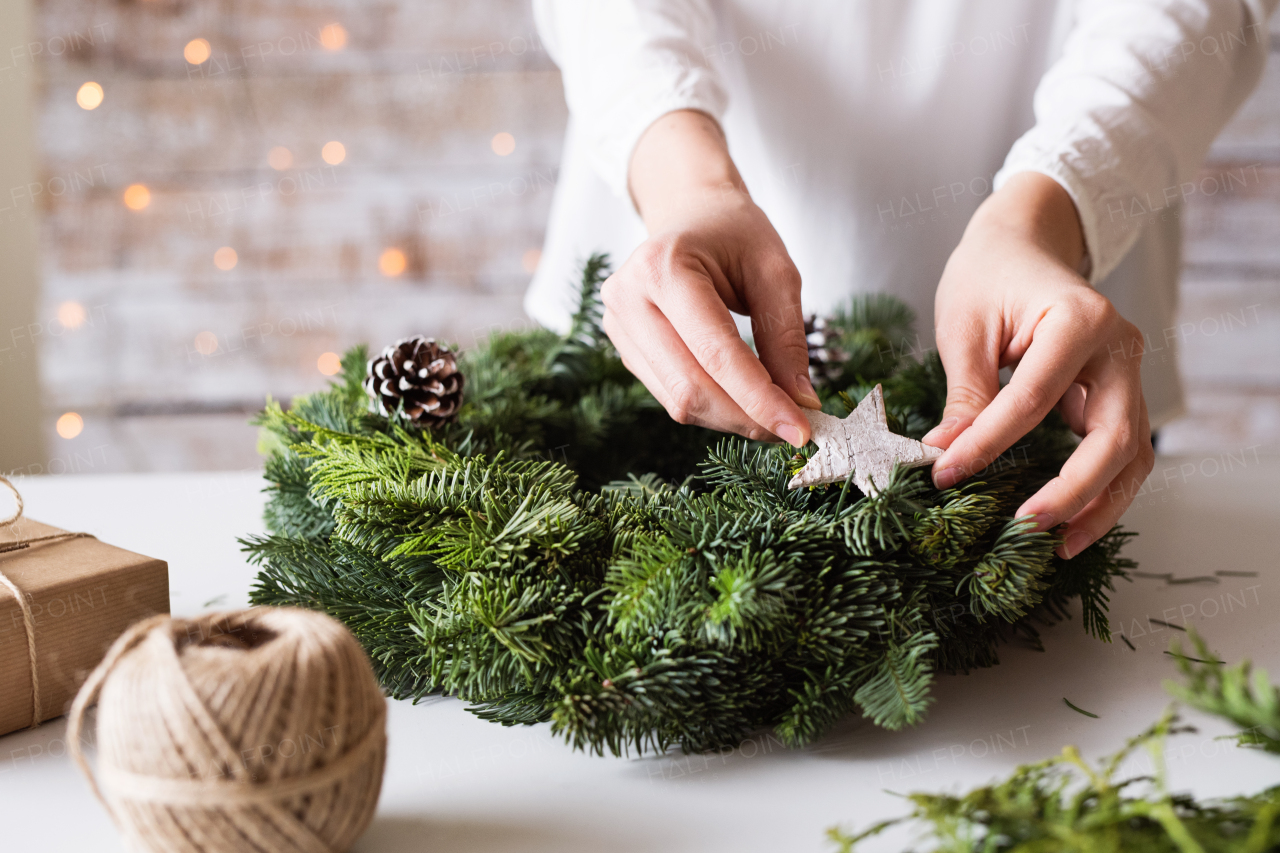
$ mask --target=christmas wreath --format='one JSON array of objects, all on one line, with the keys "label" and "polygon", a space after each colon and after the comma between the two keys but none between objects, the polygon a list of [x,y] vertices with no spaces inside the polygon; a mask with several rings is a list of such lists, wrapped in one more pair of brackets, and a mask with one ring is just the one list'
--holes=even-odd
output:
[{"label": "christmas wreath", "polygon": [[[1058,538],[1011,513],[1058,470],[1075,443],[1065,425],[1053,414],[1010,453],[960,487],[937,491],[923,471],[898,467],[881,489],[865,495],[849,482],[792,490],[786,486],[814,450],[762,445],[675,423],[623,365],[601,329],[598,291],[608,268],[598,255],[585,264],[578,310],[566,335],[540,330],[499,333],[461,355],[430,340],[400,341],[370,363],[363,347],[347,352],[339,380],[327,390],[295,399],[288,410],[270,400],[261,416],[269,496],[265,519],[270,535],[243,540],[261,571],[251,596],[255,603],[312,607],[342,620],[366,646],[387,693],[400,699],[445,692],[467,700],[479,717],[509,725],[549,721],[573,746],[598,752],[719,749],[768,726],[788,745],[806,744],[855,708],[886,729],[916,723],[926,711],[933,673],[995,665],[999,643],[1015,635],[1038,644],[1034,621],[1066,618],[1069,600],[1079,598],[1085,630],[1108,641],[1107,592],[1133,563],[1118,556],[1126,534],[1117,529],[1068,562],[1053,554]],[[946,380],[936,353],[916,362],[901,353],[913,317],[903,304],[884,295],[859,298],[815,332],[821,346],[811,352],[825,411],[843,416],[879,383],[890,430],[917,439],[942,416]]]}]

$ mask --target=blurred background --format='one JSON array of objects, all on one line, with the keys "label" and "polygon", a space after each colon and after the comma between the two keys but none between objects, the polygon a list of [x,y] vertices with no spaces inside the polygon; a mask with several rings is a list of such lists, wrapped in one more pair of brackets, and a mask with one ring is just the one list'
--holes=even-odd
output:
[{"label": "blurred background", "polygon": [[[345,347],[423,333],[470,346],[492,329],[528,324],[520,300],[538,260],[567,118],[558,72],[538,40],[527,0],[387,0],[345,4],[195,0],[0,0],[0,469],[20,475],[256,468],[256,431],[246,423],[268,394],[282,399],[324,386]],[[1201,186],[1180,215],[1187,228],[1181,318],[1165,337],[1182,347],[1190,412],[1162,432],[1160,451],[1212,455],[1280,447],[1280,20],[1272,22],[1271,59],[1260,87],[1214,147]]]}]

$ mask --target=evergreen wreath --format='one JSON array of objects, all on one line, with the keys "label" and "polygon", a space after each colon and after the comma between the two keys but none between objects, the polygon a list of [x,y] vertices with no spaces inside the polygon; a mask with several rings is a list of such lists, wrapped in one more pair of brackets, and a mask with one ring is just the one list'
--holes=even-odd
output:
[{"label": "evergreen wreath", "polygon": [[[364,644],[389,695],[398,698],[456,694],[480,717],[507,725],[547,722],[573,746],[602,754],[723,748],[767,726],[788,745],[808,744],[854,708],[889,730],[919,721],[926,711],[934,673],[995,665],[998,643],[1015,635],[1039,644],[1032,620],[1066,619],[1069,600],[1079,597],[1085,630],[1108,642],[1107,593],[1134,563],[1118,556],[1126,534],[1117,528],[1069,562],[1052,553],[1060,539],[1011,513],[1057,471],[1075,444],[1063,421],[1052,414],[1012,452],[961,487],[936,491],[923,471],[898,468],[880,494],[865,496],[849,483],[790,491],[785,484],[814,450],[757,444],[674,422],[624,366],[602,330],[598,290],[608,271],[606,257],[594,256],[585,264],[578,308],[567,335],[539,330],[500,333],[459,356],[467,393],[454,421],[422,428],[397,411],[376,415],[364,390],[367,352],[362,346],[345,354],[340,379],[328,390],[297,398],[288,410],[270,399],[260,416],[270,497],[264,518],[271,535],[242,540],[261,572],[250,597],[257,604],[302,606],[324,611],[344,622]],[[877,383],[883,383],[891,430],[917,439],[941,417],[947,383],[936,353],[916,363],[901,352],[913,318],[901,301],[881,295],[860,298],[828,321],[831,352],[840,354],[820,392],[827,412],[843,416]]]}]

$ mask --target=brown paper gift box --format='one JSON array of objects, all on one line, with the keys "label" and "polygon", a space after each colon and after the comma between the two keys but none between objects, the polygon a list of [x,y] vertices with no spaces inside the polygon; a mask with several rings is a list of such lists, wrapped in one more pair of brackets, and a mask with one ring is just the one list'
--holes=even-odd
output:
[{"label": "brown paper gift box", "polygon": [[[155,614],[169,612],[167,563],[127,551],[88,537],[30,544],[29,548],[0,554],[0,570],[28,597],[34,619],[42,720],[65,714],[79,687],[104,656],[111,643],[133,622]],[[0,735],[29,726],[32,721],[31,665],[21,607],[11,592],[0,584]],[[66,532],[54,527],[24,518],[0,530],[0,544]]]}]

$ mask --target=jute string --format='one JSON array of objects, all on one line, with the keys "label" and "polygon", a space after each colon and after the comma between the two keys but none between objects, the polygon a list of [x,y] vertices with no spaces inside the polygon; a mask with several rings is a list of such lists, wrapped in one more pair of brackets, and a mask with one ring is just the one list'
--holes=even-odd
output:
[{"label": "jute string", "polygon": [[[119,638],[80,690],[72,706],[66,738],[73,757],[117,825],[136,849],[169,853],[334,853],[347,850],[371,820],[379,795],[386,750],[385,701],[363,649],[344,626],[324,614],[293,608],[257,608],[184,620],[159,615],[136,624]],[[81,738],[86,709],[97,702],[97,778],[83,755]]]},{"label": "jute string", "polygon": [[[0,569],[0,581],[16,598],[22,615],[28,650],[32,696],[32,712],[31,729],[39,726],[43,719],[34,615],[29,597]],[[27,538],[0,544],[0,554],[26,549],[34,543],[66,540],[78,538],[92,538],[91,534],[80,532],[72,532]],[[4,476],[0,474],[0,482],[11,491],[15,499],[15,509],[11,515],[0,520],[0,530],[13,525],[23,517],[24,507],[22,496],[15,486]]]}]

